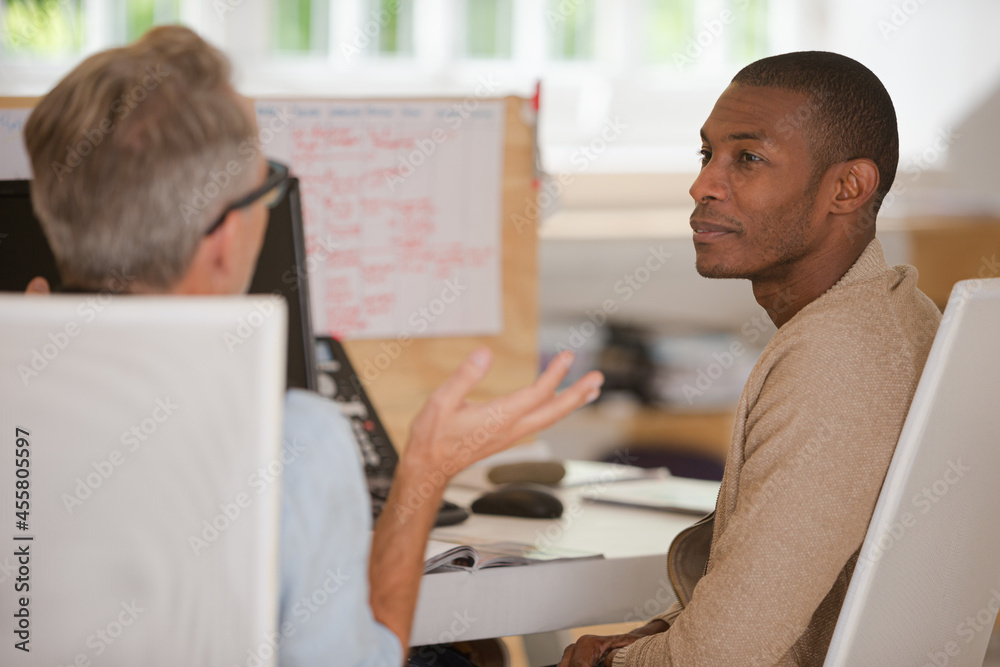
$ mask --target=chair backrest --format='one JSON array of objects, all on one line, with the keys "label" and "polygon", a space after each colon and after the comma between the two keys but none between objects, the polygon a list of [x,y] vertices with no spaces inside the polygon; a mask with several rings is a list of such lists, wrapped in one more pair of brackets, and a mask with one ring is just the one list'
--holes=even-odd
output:
[{"label": "chair backrest", "polygon": [[1000,279],[963,281],[954,287],[913,400],[879,497],[826,658],[826,666],[888,665],[981,666],[1000,603],[1000,401]]},{"label": "chair backrest", "polygon": [[147,297],[100,295],[46,297],[0,296],[0,551],[0,665],[273,665],[277,614],[280,445],[287,312],[283,301],[268,297]]}]

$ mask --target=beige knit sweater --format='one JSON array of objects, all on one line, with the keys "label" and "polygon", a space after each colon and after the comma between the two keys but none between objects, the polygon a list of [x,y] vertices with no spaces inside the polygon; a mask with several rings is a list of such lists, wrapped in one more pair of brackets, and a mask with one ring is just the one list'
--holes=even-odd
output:
[{"label": "beige knit sweater", "polygon": [[887,267],[879,241],[873,240],[840,281],[778,329],[751,373],[741,397],[717,507],[706,573],[694,588],[691,599],[666,632],[641,639],[617,654],[614,666],[677,666],[822,665],[885,474],[941,316],[935,305],[916,287],[917,271],[909,266]]}]

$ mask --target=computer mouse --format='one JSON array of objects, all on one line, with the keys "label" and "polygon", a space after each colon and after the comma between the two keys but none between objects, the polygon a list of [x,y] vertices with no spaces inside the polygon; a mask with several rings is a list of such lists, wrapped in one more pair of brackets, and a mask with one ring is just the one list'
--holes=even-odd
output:
[{"label": "computer mouse", "polygon": [[486,493],[472,503],[471,508],[474,513],[527,518],[538,518],[547,519],[558,518],[562,516],[563,506],[559,499],[544,489],[533,485],[509,485],[500,489]]},{"label": "computer mouse", "polygon": [[556,485],[562,480],[566,472],[565,466],[560,461],[526,461],[522,462],[501,465],[491,468],[488,473],[488,478],[493,484],[522,483],[528,483],[550,485]]}]

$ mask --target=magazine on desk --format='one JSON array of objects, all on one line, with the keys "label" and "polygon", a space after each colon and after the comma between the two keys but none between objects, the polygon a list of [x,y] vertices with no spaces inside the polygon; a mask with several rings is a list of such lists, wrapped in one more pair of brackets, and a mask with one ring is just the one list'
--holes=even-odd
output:
[{"label": "magazine on desk", "polygon": [[424,573],[462,570],[471,572],[483,569],[500,567],[521,566],[547,562],[582,559],[602,559],[604,554],[553,547],[540,548],[534,545],[514,542],[477,542],[473,545],[467,542],[476,542],[468,539],[462,543],[430,540],[425,551]]}]

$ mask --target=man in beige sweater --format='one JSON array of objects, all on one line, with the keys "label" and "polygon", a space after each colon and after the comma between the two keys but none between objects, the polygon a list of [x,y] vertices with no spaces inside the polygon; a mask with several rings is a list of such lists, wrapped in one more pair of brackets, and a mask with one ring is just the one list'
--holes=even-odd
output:
[{"label": "man in beige sweater", "polygon": [[808,52],[770,57],[745,67],[722,94],[702,129],[702,170],[689,191],[697,204],[691,218],[699,274],[710,278],[749,278],[755,298],[779,328],[751,373],[740,400],[716,513],[674,539],[666,565],[679,602],[643,627],[624,635],[585,638],[567,648],[560,665],[666,666],[822,665],[885,474],[941,316],[935,305],[916,288],[917,272],[910,266],[888,267],[875,234],[875,216],[893,181],[898,159],[898,137],[892,100],[877,77],[860,63],[832,53]]}]

